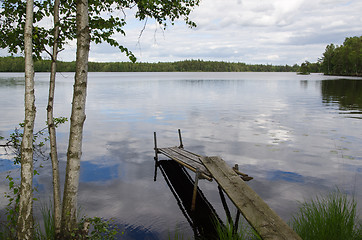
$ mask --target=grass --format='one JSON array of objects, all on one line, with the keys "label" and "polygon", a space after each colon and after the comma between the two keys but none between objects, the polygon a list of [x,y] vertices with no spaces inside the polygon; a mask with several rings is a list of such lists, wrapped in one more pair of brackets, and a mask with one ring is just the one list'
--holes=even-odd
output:
[{"label": "grass", "polygon": [[168,239],[171,240],[188,240],[191,238],[185,238],[184,235],[177,230],[174,234],[173,236],[173,238],[169,232],[169,235]]},{"label": "grass", "polygon": [[[325,197],[318,197],[302,204],[297,214],[292,219],[290,225],[303,240],[362,240],[362,225],[357,214],[357,202],[352,198],[348,198],[346,194],[342,194],[340,191],[336,191]],[[255,231],[245,223],[239,222],[238,232],[235,233],[233,224],[226,224],[226,226],[216,223],[218,239],[225,240],[239,240],[250,239],[248,240],[260,239]],[[116,236],[117,232],[108,221],[105,221],[99,218],[90,219],[95,231],[91,233],[90,239],[104,239],[105,235],[108,239],[112,239]],[[44,233],[41,232],[38,224],[37,229],[36,239],[54,239],[53,219],[52,212],[52,207],[43,206],[41,210],[42,212],[44,224]],[[3,239],[11,239],[11,235],[7,233],[5,224],[0,227],[0,237]],[[175,236],[169,236],[169,239],[185,239],[182,233],[176,231]]]},{"label": "grass", "polygon": [[357,211],[357,205],[354,199],[349,199],[346,194],[342,194],[339,190],[335,192],[331,193],[326,197],[318,197],[302,204],[297,215],[294,216],[290,225],[303,240],[339,240],[341,239],[346,240],[362,240],[362,232],[361,223],[358,218]]},{"label": "grass", "polygon": [[216,230],[218,235],[218,239],[227,240],[247,240],[245,239],[252,240],[257,240],[261,239],[254,229],[252,229],[250,225],[246,223],[239,221],[238,229],[236,233],[235,228],[234,230],[235,226],[229,222],[224,226],[217,222],[216,225]]},{"label": "grass", "polygon": [[[105,239],[110,240],[119,239],[124,233],[119,230],[112,220],[108,220],[98,217],[94,217],[90,218],[84,217],[78,220],[78,226],[75,226],[75,230],[73,234],[74,239],[80,239],[101,240]],[[51,202],[49,205],[45,204],[41,206],[42,222],[35,219],[34,224],[34,240],[50,240],[55,239],[55,233],[53,213],[53,208]],[[6,220],[3,222],[0,221],[0,240],[13,240],[17,239],[15,233],[16,225],[10,225]],[[82,230],[86,221],[89,227],[87,234],[84,234]]]},{"label": "grass", "polygon": [[53,216],[53,208],[51,202],[48,207],[48,205],[42,205],[41,207],[41,211],[43,222],[44,228],[44,232],[41,231],[40,226],[37,226],[36,230],[37,234],[37,238],[41,240],[42,239],[46,240],[49,239],[54,239],[55,237],[54,219]]}]

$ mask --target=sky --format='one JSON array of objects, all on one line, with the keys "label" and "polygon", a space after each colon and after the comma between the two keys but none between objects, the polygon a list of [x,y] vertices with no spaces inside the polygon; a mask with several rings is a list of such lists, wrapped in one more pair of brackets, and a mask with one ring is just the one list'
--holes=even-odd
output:
[{"label": "sky", "polygon": [[[141,22],[133,18],[133,12],[126,12],[127,25],[125,27],[126,36],[120,35],[115,35],[116,39],[135,54],[138,62],[166,62],[179,61],[187,59],[198,59],[209,61],[243,62],[249,64],[262,64],[285,65],[300,64],[305,61],[316,62],[321,57],[327,45],[333,43],[338,45],[342,44],[346,37],[362,36],[362,0],[356,0],[220,0],[201,0],[200,5],[195,8],[190,17],[198,26],[190,30],[182,20],[176,21],[174,26],[169,25],[165,31],[153,21],[149,19],[144,30],[145,22]],[[96,45],[92,42],[89,61],[101,62],[128,61],[127,57],[116,49],[105,44]],[[60,60],[67,61],[75,60],[76,42],[72,42],[59,56]],[[3,49],[0,53],[3,57],[6,54]]]}]

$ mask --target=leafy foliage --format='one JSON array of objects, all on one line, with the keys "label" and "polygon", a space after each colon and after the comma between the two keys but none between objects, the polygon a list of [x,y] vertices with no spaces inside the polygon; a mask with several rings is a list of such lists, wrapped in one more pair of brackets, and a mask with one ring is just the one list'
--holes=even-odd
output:
[{"label": "leafy foliage", "polygon": [[362,76],[362,36],[358,37],[357,36],[351,37],[345,39],[344,43],[340,46],[336,46],[333,44],[328,45],[326,48],[322,58],[322,69],[325,74],[334,75],[343,75],[358,76]]},{"label": "leafy foliage", "polygon": [[313,73],[317,73],[321,72],[321,66],[319,62],[315,63],[312,63],[308,61],[303,62],[298,70],[299,75],[300,74],[305,74],[303,75],[309,74],[313,72]]},{"label": "leafy foliage", "polygon": [[[16,127],[14,130],[6,140],[6,144],[2,145],[8,153],[14,155],[14,165],[19,165],[21,160],[21,143],[23,135],[23,131],[24,123],[19,123],[19,127]],[[46,132],[47,128],[46,126],[33,134],[33,145],[35,160],[40,158],[46,160],[49,158],[46,154],[45,149],[43,148],[45,144],[49,139]],[[57,127],[61,124],[63,124],[69,120],[65,117],[53,118],[55,127]],[[34,173],[37,174],[36,169]]]},{"label": "leafy foliage", "polygon": [[[199,0],[114,0],[107,0],[103,1],[95,0],[89,0],[89,25],[91,36],[91,41],[97,44],[104,42],[119,49],[119,50],[127,55],[132,62],[137,61],[132,52],[118,42],[112,37],[117,33],[126,34],[123,28],[126,24],[126,16],[125,9],[136,8],[135,18],[142,21],[151,18],[155,19],[159,24],[166,28],[168,22],[173,24],[175,20],[183,17],[186,24],[191,27],[195,27],[197,25],[190,20],[188,16],[194,7],[199,4]],[[68,0],[62,0],[60,6],[60,20],[59,24],[60,32],[59,39],[53,39],[54,26],[46,28],[42,22],[52,17],[54,5],[52,0],[34,0],[34,7],[33,51],[35,59],[41,59],[41,54],[45,51],[51,56],[49,49],[56,40],[61,51],[65,45],[76,38],[76,1]],[[22,0],[2,0],[0,4],[0,48],[7,48],[10,53],[21,53],[24,49],[24,42],[25,8],[26,1]]]},{"label": "leafy foliage", "polygon": [[123,234],[123,232],[120,233],[119,229],[112,223],[112,220],[106,220],[99,217],[95,217],[91,218],[83,218],[81,222],[80,221],[80,226],[84,226],[84,223],[87,222],[90,224],[91,230],[90,228],[90,232],[86,237],[86,239],[98,240],[107,239],[111,240],[113,239],[117,239],[117,236],[118,238],[120,234]]},{"label": "leafy foliage", "polygon": [[19,193],[20,187],[16,182],[14,178],[7,174],[6,179],[8,183],[9,192],[5,192],[5,198],[9,199],[8,200],[8,203],[5,210],[6,212],[6,221],[5,223],[1,223],[3,229],[0,233],[0,238],[3,239],[15,239],[16,235],[17,218],[19,210],[19,200],[20,196]]},{"label": "leafy foliage", "polygon": [[[9,174],[5,177],[8,182],[8,187],[9,191],[5,193],[5,198],[9,200],[6,209],[6,223],[1,227],[6,228],[0,234],[1,239],[16,239],[16,234],[17,220],[19,209],[18,205],[20,196],[20,187],[18,183],[18,179],[13,177]],[[6,140],[5,144],[0,147],[4,147],[8,154],[14,155],[14,165],[19,165],[21,161],[21,143],[23,135],[23,131],[24,123],[20,123],[18,127],[14,130]],[[48,139],[46,132],[47,127],[46,127],[36,132],[33,136],[33,147],[35,156],[34,160],[39,159],[47,160],[49,158],[46,155],[44,147]],[[64,117],[54,118],[55,127],[57,127],[61,124],[65,123],[68,119]],[[39,175],[38,170],[34,168],[34,175]],[[32,191],[37,190],[35,187]],[[40,169],[42,166],[40,164]],[[38,200],[34,198],[33,200]]]}]

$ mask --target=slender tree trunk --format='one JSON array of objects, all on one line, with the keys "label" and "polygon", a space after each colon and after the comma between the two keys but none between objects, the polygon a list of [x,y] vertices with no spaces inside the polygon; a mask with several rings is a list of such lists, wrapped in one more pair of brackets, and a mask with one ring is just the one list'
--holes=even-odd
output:
[{"label": "slender tree trunk", "polygon": [[49,88],[49,93],[47,111],[47,116],[48,128],[50,144],[50,154],[52,163],[53,183],[53,192],[54,222],[55,233],[57,240],[60,232],[61,220],[61,202],[60,191],[59,168],[57,151],[56,136],[56,131],[53,118],[54,118],[53,114],[54,98],[55,87],[56,69],[58,49],[59,27],[59,8],[60,0],[54,0],[54,38],[52,58],[50,79]]},{"label": "slender tree trunk", "polygon": [[35,105],[34,82],[34,71],[32,55],[32,41],[33,19],[33,0],[28,0],[26,7],[26,18],[24,34],[25,72],[25,111],[24,130],[21,147],[21,180],[19,206],[19,214],[17,222],[17,235],[18,239],[33,239],[33,230],[34,226],[32,209],[33,203],[32,185],[33,179],[33,133],[36,110]]},{"label": "slender tree trunk", "polygon": [[83,127],[86,116],[85,115],[85,109],[87,85],[88,61],[90,42],[90,36],[88,20],[88,0],[77,0],[77,4],[76,9],[77,13],[76,17],[77,31],[77,43],[76,66],[75,80],[73,94],[72,111],[71,115],[69,143],[68,147],[67,158],[66,176],[64,190],[62,213],[62,223],[61,225],[62,232],[67,238],[76,224],[77,194],[79,181],[81,152],[83,131]]}]

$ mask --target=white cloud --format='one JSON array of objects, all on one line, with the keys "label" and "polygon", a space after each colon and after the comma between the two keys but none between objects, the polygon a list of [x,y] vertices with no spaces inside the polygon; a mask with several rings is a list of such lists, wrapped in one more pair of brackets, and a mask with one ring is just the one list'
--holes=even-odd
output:
[{"label": "white cloud", "polygon": [[[182,20],[176,22],[174,26],[170,26],[164,32],[154,21],[149,20],[140,38],[140,33],[143,28],[144,22],[133,19],[133,12],[127,12],[127,24],[125,28],[127,36],[117,35],[117,40],[134,52],[139,61],[147,62],[170,61],[189,59],[197,59],[227,61],[236,61],[250,63],[256,63],[289,64],[300,63],[306,59],[310,61],[315,61],[322,56],[326,46],[331,43],[342,44],[346,37],[360,36],[362,31],[362,1],[356,0],[232,0],[225,1],[220,0],[202,0],[200,4],[191,14],[191,19],[197,23],[198,27],[194,29],[187,28]],[[105,44],[98,45],[92,44],[90,56],[90,61],[127,61],[126,57],[116,49],[109,47]],[[75,42],[59,55],[62,60],[75,60]]]}]

